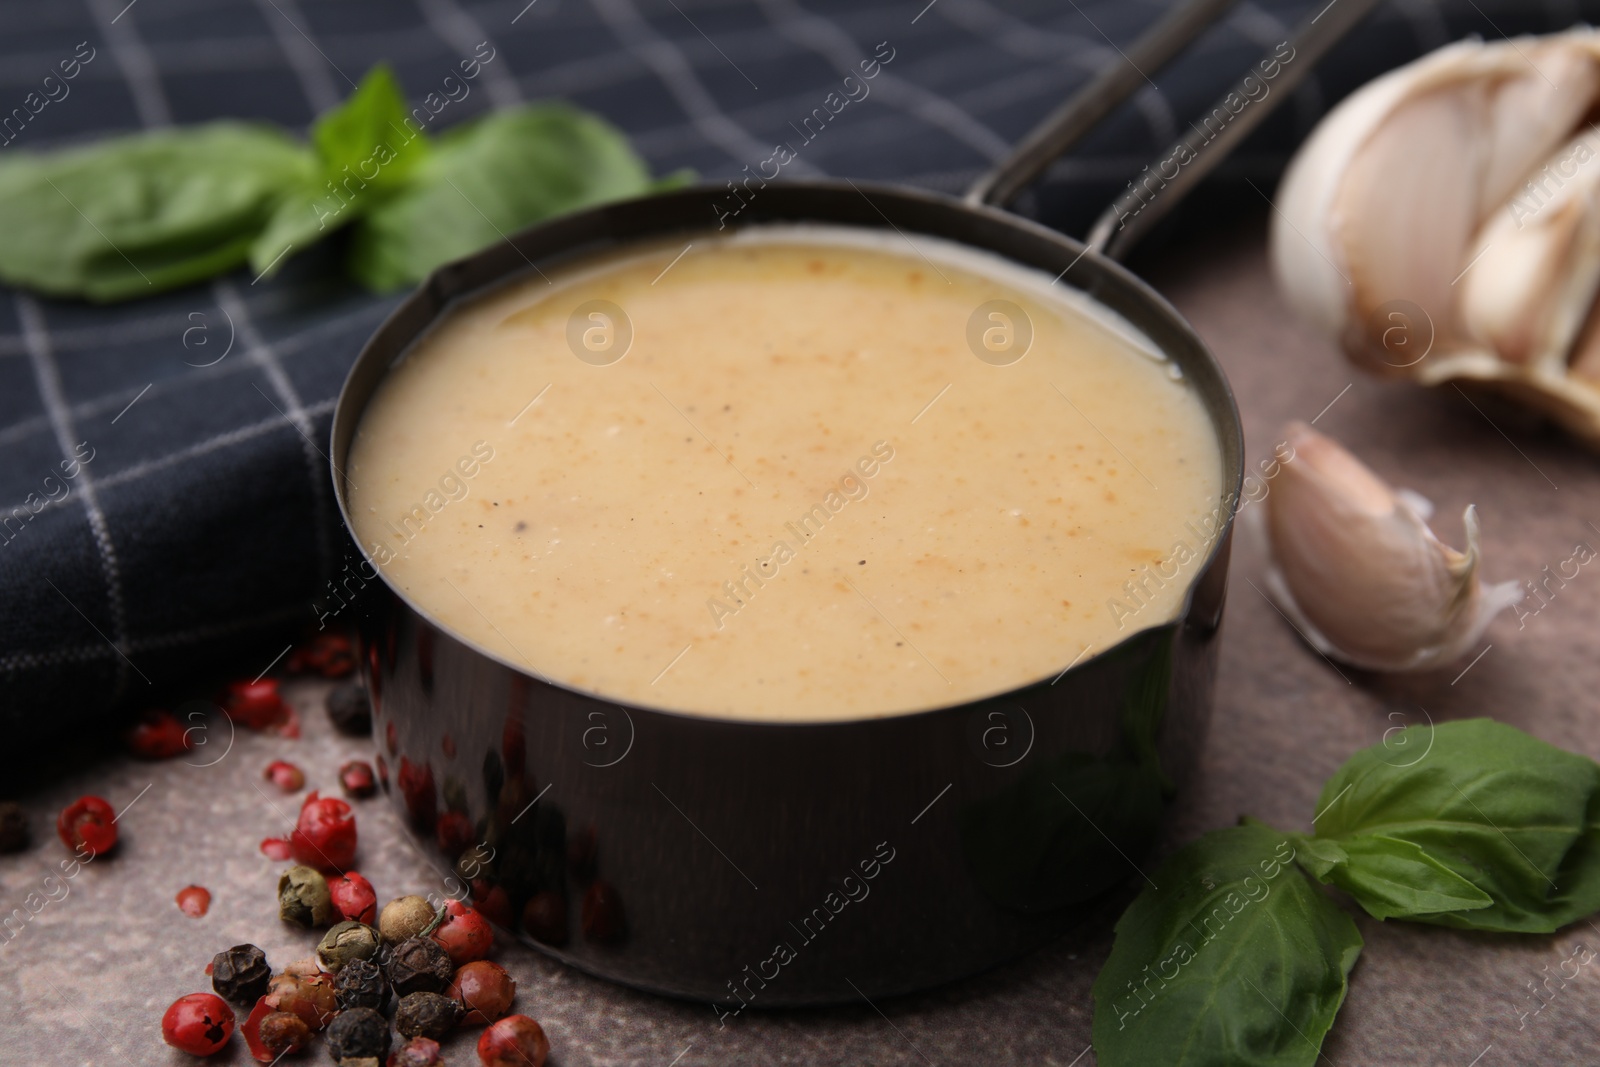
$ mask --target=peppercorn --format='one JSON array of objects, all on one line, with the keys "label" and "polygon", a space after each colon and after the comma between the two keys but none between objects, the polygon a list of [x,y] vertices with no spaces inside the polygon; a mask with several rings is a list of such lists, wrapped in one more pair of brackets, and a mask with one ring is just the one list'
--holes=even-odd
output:
[{"label": "peppercorn", "polygon": [[349,804],[337,798],[320,796],[315,790],[307,796],[298,817],[297,824],[289,839],[295,861],[325,872],[338,872],[352,866],[357,846],[357,826]]},{"label": "peppercorn", "polygon": [[329,1055],[338,1062],[348,1058],[375,1057],[381,1060],[387,1054],[390,1044],[390,1030],[388,1021],[382,1014],[370,1008],[354,1007],[339,1013],[328,1026],[325,1035]]},{"label": "peppercorn", "polygon": [[327,926],[334,922],[336,914],[325,877],[318,871],[308,866],[295,866],[284,872],[278,883],[279,913],[282,920],[308,928]]},{"label": "peppercorn", "polygon": [[57,819],[58,836],[69,849],[94,858],[110,851],[116,845],[118,837],[117,817],[114,810],[106,800],[94,796],[83,796],[62,810]]},{"label": "peppercorn", "polygon": [[445,918],[431,936],[445,948],[454,964],[459,965],[488,957],[493,945],[493,932],[488,922],[481,913],[455,899],[448,899],[444,906]]},{"label": "peppercorn", "polygon": [[568,925],[566,899],[559,893],[552,890],[544,890],[531,897],[526,903],[523,913],[523,929],[536,940],[557,947],[565,945],[568,938]]},{"label": "peppercorn", "polygon": [[223,1048],[231,1036],[235,1023],[234,1013],[221,998],[209,993],[194,993],[179,998],[169,1006],[162,1018],[162,1035],[167,1044],[196,1056],[210,1056]]},{"label": "peppercorn", "polygon": [[544,1067],[549,1051],[549,1042],[540,1025],[534,1020],[524,1015],[512,1015],[501,1019],[484,1031],[477,1045],[477,1051],[483,1067]]},{"label": "peppercorn", "polygon": [[311,1030],[303,1020],[292,1012],[276,1011],[267,1014],[260,1020],[256,1029],[259,1045],[274,1058],[298,1051],[305,1047],[311,1039]]},{"label": "peppercorn", "polygon": [[23,808],[15,802],[0,802],[0,854],[13,853],[26,849],[30,842],[30,833],[26,814]]},{"label": "peppercorn", "polygon": [[308,960],[310,973],[296,973],[297,964],[290,964],[281,975],[275,976],[269,986],[269,996],[276,999],[275,1010],[291,1011],[302,1019],[313,1032],[321,1032],[338,1011],[339,1005],[333,983],[334,976],[321,973],[315,960]]},{"label": "peppercorn", "polygon": [[377,930],[360,922],[346,920],[337,923],[325,934],[317,948],[317,958],[327,970],[336,974],[351,961],[356,959],[369,960],[376,956],[381,942],[381,937]]},{"label": "peppercorn", "polygon": [[376,896],[371,883],[358,872],[352,871],[329,881],[329,889],[334,906],[342,918],[373,925],[376,919]]},{"label": "peppercorn", "polygon": [[226,1000],[242,1005],[252,1004],[266,993],[272,975],[264,951],[252,944],[240,944],[218,953],[213,957],[211,974],[213,989]]},{"label": "peppercorn", "polygon": [[329,694],[327,700],[327,712],[332,723],[339,732],[352,736],[368,736],[371,732],[372,722],[370,701],[366,690],[358,683],[349,683],[335,688]]},{"label": "peppercorn", "polygon": [[439,916],[435,909],[425,898],[415,895],[399,897],[385,905],[378,918],[378,927],[385,941],[398,943],[419,935],[436,923]]},{"label": "peppercorn", "polygon": [[131,753],[137,757],[149,760],[161,760],[173,757],[192,748],[188,730],[167,710],[151,709],[142,713],[139,722],[125,732],[124,740]]},{"label": "peppercorn", "polygon": [[428,937],[412,937],[395,946],[386,964],[387,975],[396,993],[402,997],[414,992],[441,992],[448,988],[455,970],[445,949]]},{"label": "peppercorn", "polygon": [[516,982],[505,969],[497,964],[486,960],[468,962],[456,971],[447,994],[465,1009],[462,1025],[488,1025],[505,1015],[514,1000],[516,988]]},{"label": "peppercorn", "polygon": [[222,699],[223,708],[230,720],[253,730],[259,731],[282,726],[290,720],[290,708],[281,696],[277,679],[259,678],[251,682],[235,682],[228,685]]},{"label": "peppercorn", "polygon": [[394,1019],[395,1029],[407,1039],[422,1036],[437,1040],[445,1035],[457,1025],[462,1015],[462,1006],[455,1000],[442,994],[429,992],[414,992],[403,997],[399,1003]]},{"label": "peppercorn", "polygon": [[377,784],[372,766],[364,760],[353,760],[345,763],[339,768],[339,778],[342,789],[346,796],[356,799],[363,799],[373,796],[377,790]]},{"label": "peppercorn", "polygon": [[207,912],[211,901],[211,895],[208,890],[200,886],[190,885],[179,891],[176,895],[175,899],[178,906],[185,914],[193,918],[203,917]]},{"label": "peppercorn", "polygon": [[436,1067],[440,1062],[440,1047],[437,1041],[424,1037],[411,1038],[408,1043],[392,1053],[387,1063],[387,1067]]},{"label": "peppercorn", "polygon": [[356,1007],[367,1007],[381,1012],[386,1010],[390,996],[387,982],[378,964],[370,959],[355,959],[348,962],[335,976],[334,985],[340,1009],[345,1010]]},{"label": "peppercorn", "polygon": [[625,919],[621,901],[614,887],[601,879],[590,884],[582,899],[581,922],[585,939],[599,943],[614,943],[621,940],[625,933]]},{"label": "peppercorn", "polygon": [[266,768],[263,777],[285,793],[298,792],[305,784],[305,776],[303,771],[293,764],[282,760],[273,760]]}]

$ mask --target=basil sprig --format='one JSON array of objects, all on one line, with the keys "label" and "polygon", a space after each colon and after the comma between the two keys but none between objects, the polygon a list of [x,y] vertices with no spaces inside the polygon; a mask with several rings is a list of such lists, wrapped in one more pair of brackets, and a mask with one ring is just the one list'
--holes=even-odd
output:
[{"label": "basil sprig", "polygon": [[1497,722],[1480,719],[1414,728],[1355,755],[1326,783],[1312,834],[1283,833],[1254,821],[1205,835],[1170,858],[1118,922],[1111,955],[1095,984],[1094,1045],[1101,1067],[1311,1067],[1342,1002],[1362,941],[1354,923],[1312,879],[1338,887],[1371,916],[1498,932],[1549,932],[1600,910],[1600,765]]},{"label": "basil sprig", "polygon": [[621,132],[596,116],[562,105],[529,105],[497,112],[432,138],[411,118],[399,86],[386,65],[370,71],[350,98],[315,121],[307,144],[263,123],[220,122],[113,138],[85,147],[47,153],[7,152],[0,163],[0,280],[49,294],[107,302],[150,295],[248,265],[255,275],[275,273],[288,260],[346,227],[353,229],[348,265],[351,275],[376,290],[419,282],[434,267],[555,214],[607,200],[638,196],[659,187]]}]

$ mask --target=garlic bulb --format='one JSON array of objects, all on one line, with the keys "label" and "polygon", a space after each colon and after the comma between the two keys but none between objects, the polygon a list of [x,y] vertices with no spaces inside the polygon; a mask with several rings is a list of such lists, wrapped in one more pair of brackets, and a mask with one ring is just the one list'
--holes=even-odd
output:
[{"label": "garlic bulb", "polygon": [[1587,120],[1600,104],[1600,30],[1578,29],[1566,33],[1497,42],[1466,41],[1450,45],[1371,82],[1332,110],[1295,155],[1278,193],[1270,240],[1274,272],[1292,307],[1337,340],[1358,365],[1432,385],[1452,381],[1478,382],[1541,410],[1596,447],[1600,445],[1600,133]]},{"label": "garlic bulb", "polygon": [[1271,558],[1266,585],[1271,596],[1308,642],[1323,654],[1358,667],[1384,671],[1421,670],[1444,665],[1472,648],[1493,616],[1522,597],[1521,586],[1515,581],[1484,587],[1479,582],[1478,524],[1474,507],[1467,507],[1463,516],[1467,545],[1462,553],[1439,541],[1425,522],[1432,506],[1414,494],[1392,489],[1337,442],[1302,423],[1292,423],[1284,433],[1295,457],[1284,465],[1265,503],[1265,522]]}]

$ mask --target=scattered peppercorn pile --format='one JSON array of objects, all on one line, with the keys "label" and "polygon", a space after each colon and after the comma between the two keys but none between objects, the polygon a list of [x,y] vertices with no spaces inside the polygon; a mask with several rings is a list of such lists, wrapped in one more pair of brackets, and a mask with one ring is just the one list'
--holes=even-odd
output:
[{"label": "scattered peppercorn pile", "polygon": [[[373,885],[353,868],[358,842],[355,815],[349,802],[313,791],[306,797],[291,835],[262,842],[263,853],[294,864],[282,872],[276,885],[280,920],[323,934],[306,958],[286,963],[275,973],[262,949],[246,943],[218,951],[206,968],[214,991],[180,995],[162,1015],[162,1036],[169,1045],[198,1057],[224,1051],[238,1028],[253,1059],[266,1064],[307,1048],[320,1036],[329,1056],[342,1067],[428,1067],[442,1063],[440,1040],[459,1027],[484,1027],[476,1052],[485,1067],[544,1067],[550,1045],[538,1021],[510,1013],[517,985],[506,969],[487,959],[494,947],[493,929],[483,914],[459,900],[402,896],[379,908]],[[249,729],[299,737],[299,718],[281,695],[277,678],[230,684],[218,700],[232,721]],[[87,861],[114,851],[118,837],[117,813],[104,799],[86,795],[61,811],[56,827],[63,844]],[[167,759],[192,749],[190,731],[168,711],[152,709],[124,736],[128,749],[141,759]],[[293,652],[288,670],[340,679],[353,673],[355,661],[349,638],[326,632]],[[357,682],[332,690],[327,711],[337,730],[354,735],[371,734],[371,714],[367,694]],[[17,804],[0,803],[0,852],[28,847],[26,815]],[[374,770],[365,761],[351,761],[339,769],[340,788],[351,799],[369,798],[376,790]],[[297,792],[307,784],[303,770],[288,761],[274,760],[262,776],[284,792]],[[211,894],[192,885],[178,893],[177,904],[189,915],[203,915]]]}]

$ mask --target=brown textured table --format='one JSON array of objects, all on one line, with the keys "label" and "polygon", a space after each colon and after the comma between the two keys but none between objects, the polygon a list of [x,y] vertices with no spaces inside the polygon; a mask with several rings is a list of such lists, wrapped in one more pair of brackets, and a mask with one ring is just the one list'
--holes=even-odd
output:
[{"label": "brown textured table", "polygon": [[[321,710],[323,686],[306,682],[289,688],[306,724],[302,741],[240,733],[227,756],[209,767],[99,760],[23,797],[35,827],[32,850],[0,861],[0,916],[21,905],[65,853],[53,835],[53,814],[78,793],[97,792],[126,810],[119,853],[87,867],[0,951],[0,1057],[12,1064],[157,1064],[195,1062],[159,1043],[159,1014],[179,994],[209,987],[201,968],[217,949],[254,940],[276,964],[309,954],[312,937],[287,929],[273,917],[276,864],[257,852],[260,839],[284,833],[298,802],[259,780],[267,761],[282,756],[305,767],[311,787],[336,788],[335,768],[370,746],[333,735]],[[1437,503],[1441,536],[1459,545],[1461,508],[1480,505],[1488,579],[1528,578],[1570,556],[1579,540],[1600,547],[1600,470],[1591,454],[1504,411],[1479,412],[1452,390],[1430,393],[1362,378],[1288,314],[1269,282],[1260,224],[1229,236],[1198,234],[1145,259],[1143,267],[1216,350],[1235,383],[1252,458],[1269,454],[1284,420],[1315,417],[1391,481],[1418,489]],[[1181,841],[1250,813],[1285,828],[1307,829],[1321,781],[1344,759],[1398,723],[1492,714],[1554,743],[1600,758],[1600,664],[1593,653],[1600,573],[1587,568],[1522,628],[1508,612],[1487,633],[1488,652],[1469,669],[1388,681],[1332,667],[1305,647],[1246,580],[1260,580],[1260,546],[1243,536],[1236,545],[1215,715],[1198,782],[1180,802],[1171,835]],[[597,981],[516,945],[499,954],[519,982],[518,1008],[546,1024],[557,1065],[887,1064],[1090,1065],[1090,984],[1110,945],[1105,935],[1053,946],[1001,969],[928,994],[861,1007],[746,1015],[720,1030],[710,1007],[658,999]],[[1459,1067],[1600,1063],[1600,963],[1563,984],[1553,975],[1579,944],[1600,950],[1600,930],[1582,922],[1552,937],[1494,937],[1358,919],[1367,946],[1322,1063]],[[434,887],[385,802],[360,803],[360,867],[384,898]],[[191,881],[214,892],[211,913],[197,921],[180,914],[172,898]],[[447,1062],[474,1063],[472,1030],[447,1045]],[[251,1063],[238,1039],[218,1062]],[[214,761],[223,739],[188,760]],[[1537,1002],[1528,990],[1550,977]]]}]

